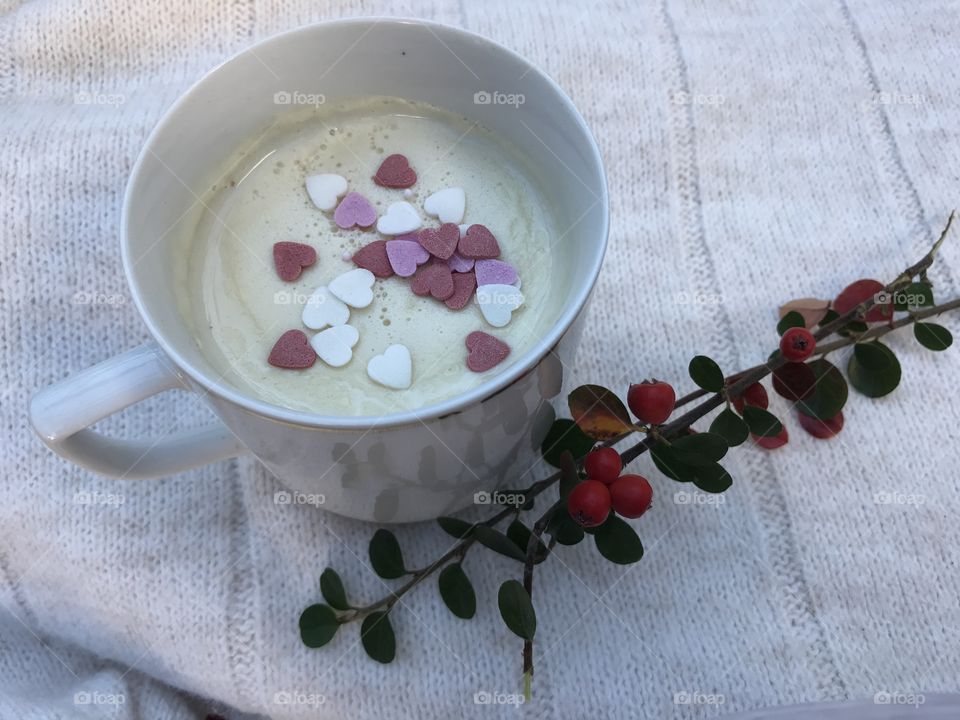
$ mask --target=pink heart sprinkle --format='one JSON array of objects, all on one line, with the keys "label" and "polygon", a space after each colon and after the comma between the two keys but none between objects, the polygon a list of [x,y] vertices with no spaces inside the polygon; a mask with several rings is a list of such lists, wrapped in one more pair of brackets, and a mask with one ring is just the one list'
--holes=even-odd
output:
[{"label": "pink heart sprinkle", "polygon": [[462,257],[477,259],[486,259],[495,258],[500,255],[500,247],[495,237],[489,229],[480,224],[472,224],[467,230],[463,237],[459,241],[457,250]]},{"label": "pink heart sprinkle", "polygon": [[286,369],[303,369],[311,367],[316,359],[316,354],[311,346],[305,333],[299,330],[289,330],[280,337],[272,348],[268,358],[268,363],[276,367]]},{"label": "pink heart sprinkle", "polygon": [[482,373],[494,367],[504,360],[510,354],[510,347],[502,341],[486,333],[479,331],[474,331],[469,334],[465,340],[465,344],[468,350],[468,355],[466,362],[467,368],[476,373]]},{"label": "pink heart sprinkle", "polygon": [[414,293],[419,296],[431,295],[438,300],[446,300],[452,296],[454,292],[453,276],[445,263],[430,263],[419,268],[411,281],[411,288]]},{"label": "pink heart sprinkle", "polygon": [[403,154],[392,154],[383,160],[374,177],[374,182],[379,185],[391,188],[407,188],[416,183],[417,174],[410,166],[408,159]]},{"label": "pink heart sprinkle", "polygon": [[423,264],[430,258],[430,254],[417,241],[405,240],[391,240],[386,242],[386,252],[392,269],[398,276],[407,277],[413,275],[419,265]]},{"label": "pink heart sprinkle", "polygon": [[276,270],[281,279],[288,282],[295,281],[300,275],[303,268],[312,265],[316,260],[316,252],[311,246],[296,242],[285,241],[275,243],[273,247],[273,254]]},{"label": "pink heart sprinkle", "polygon": [[436,228],[426,228],[418,233],[418,240],[425,249],[436,257],[445,260],[449,259],[456,249],[460,239],[458,226],[453,223],[445,223]]},{"label": "pink heart sprinkle", "polygon": [[516,269],[511,265],[503,261],[490,259],[476,260],[475,267],[476,278],[478,285],[500,284],[511,285],[516,281],[518,277]]},{"label": "pink heart sprinkle", "polygon": [[466,273],[454,273],[452,277],[454,286],[454,291],[452,295],[444,301],[447,307],[452,310],[461,310],[469,303],[473,296],[477,286],[477,281],[474,272],[468,272]]},{"label": "pink heart sprinkle", "polygon": [[448,260],[448,265],[453,272],[458,273],[464,273],[468,272],[474,268],[475,260],[463,257],[457,252],[455,251]]},{"label": "pink heart sprinkle", "polygon": [[347,259],[351,259],[358,267],[369,270],[377,277],[382,279],[391,277],[394,273],[386,251],[386,240],[376,240],[366,245],[353,254],[352,259],[347,253]]},{"label": "pink heart sprinkle", "polygon": [[358,193],[350,191],[341,201],[334,212],[334,220],[341,229],[348,229],[356,225],[363,228],[371,227],[377,219],[376,211],[367,199]]}]

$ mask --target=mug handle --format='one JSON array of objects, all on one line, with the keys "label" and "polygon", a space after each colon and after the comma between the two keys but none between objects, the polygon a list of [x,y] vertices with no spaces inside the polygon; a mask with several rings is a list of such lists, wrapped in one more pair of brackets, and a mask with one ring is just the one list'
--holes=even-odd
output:
[{"label": "mug handle", "polygon": [[170,389],[189,389],[158,345],[149,342],[77,373],[39,391],[30,401],[30,418],[35,431],[54,452],[75,463],[103,475],[125,479],[145,479],[166,476],[216,461],[245,454],[250,452],[221,421],[202,428],[146,440],[130,440],[110,438],[87,428],[95,423],[141,400]]}]

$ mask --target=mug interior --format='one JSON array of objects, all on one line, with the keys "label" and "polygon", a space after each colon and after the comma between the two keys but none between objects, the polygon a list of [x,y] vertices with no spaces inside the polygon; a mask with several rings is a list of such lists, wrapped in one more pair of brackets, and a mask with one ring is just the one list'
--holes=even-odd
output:
[{"label": "mug interior", "polygon": [[[123,215],[123,257],[134,300],[153,335],[178,366],[208,390],[260,414],[299,424],[344,428],[394,425],[444,415],[493,394],[533,367],[556,344],[584,304],[596,278],[604,252],[608,228],[607,190],[598,148],[579,113],[555,83],[519,56],[484,38],[457,29],[416,20],[366,19],[320,23],[273,37],[237,55],[208,74],[175,104],[151,135],[135,167],[126,193]],[[258,400],[226,383],[202,353],[178,307],[174,227],[196,207],[226,161],[292,109],[283,101],[311,95],[324,97],[325,103],[357,96],[395,96],[428,103],[472,119],[525,152],[528,167],[553,208],[558,236],[553,239],[554,281],[564,286],[563,304],[550,331],[509,368],[468,392],[413,412],[401,412],[381,417],[331,417],[291,410]]]}]

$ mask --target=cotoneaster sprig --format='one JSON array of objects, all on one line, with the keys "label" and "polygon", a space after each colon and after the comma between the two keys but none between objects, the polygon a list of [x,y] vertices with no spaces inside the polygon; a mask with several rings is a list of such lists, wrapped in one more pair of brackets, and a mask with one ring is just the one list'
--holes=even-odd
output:
[{"label": "cotoneaster sprig", "polygon": [[[498,589],[498,609],[507,628],[523,640],[524,694],[530,698],[537,619],[533,598],[535,568],[550,557],[557,545],[574,546],[590,535],[600,556],[616,564],[632,564],[643,557],[643,546],[632,525],[623,520],[640,518],[651,506],[655,487],[643,476],[623,472],[623,468],[647,451],[657,469],[671,481],[691,484],[704,493],[722,493],[732,485],[732,477],[720,463],[729,451],[752,438],[754,445],[768,449],[780,448],[790,440],[785,424],[768,410],[770,400],[762,381],[771,375],[773,390],[792,403],[801,429],[822,440],[840,433],[850,386],[871,399],[887,395],[899,385],[902,369],[896,354],[880,340],[887,334],[909,326],[921,347],[940,352],[953,344],[950,330],[928,319],[960,307],[960,297],[936,305],[933,286],[927,274],[954,220],[952,212],[941,235],[926,255],[886,284],[868,278],[851,283],[833,301],[804,299],[781,307],[778,347],[763,363],[727,376],[713,359],[697,354],[687,368],[697,389],[677,399],[672,385],[658,379],[629,386],[626,406],[612,390],[596,385],[582,385],[567,396],[571,419],[556,420],[541,447],[544,459],[559,470],[524,489],[502,494],[512,501],[481,522],[473,523],[454,517],[438,517],[439,526],[457,542],[424,568],[408,569],[397,537],[387,529],[376,530],[369,545],[370,565],[381,579],[405,581],[384,597],[365,605],[351,602],[340,577],[332,567],[324,569],[318,587],[325,602],[310,605],[301,614],[299,624],[302,642],[313,649],[328,644],[343,625],[359,621],[362,645],[372,659],[388,664],[396,657],[396,638],[389,616],[394,605],[435,573],[441,599],[456,617],[470,620],[476,613],[476,593],[463,567],[466,556],[477,544],[520,563],[518,577],[504,580]],[[826,358],[833,352],[853,346],[845,374]],[[524,519],[542,495],[553,500],[530,526]],[[693,425],[718,408],[706,431],[695,431]],[[642,438],[619,453],[612,447],[637,434]],[[700,402],[678,416],[677,409]]]}]

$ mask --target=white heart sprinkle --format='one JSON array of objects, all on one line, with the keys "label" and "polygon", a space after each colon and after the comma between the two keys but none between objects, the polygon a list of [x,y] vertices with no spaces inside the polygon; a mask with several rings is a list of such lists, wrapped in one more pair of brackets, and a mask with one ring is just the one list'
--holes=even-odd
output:
[{"label": "white heart sprinkle", "polygon": [[495,327],[504,327],[510,322],[513,312],[523,304],[524,297],[520,290],[512,285],[496,284],[491,284],[478,287],[476,293],[476,300],[485,319],[489,324]]},{"label": "white heart sprinkle", "polygon": [[319,330],[327,326],[334,326],[347,324],[350,312],[348,306],[332,295],[326,286],[321,286],[314,291],[304,307],[302,314],[302,323],[311,329]]},{"label": "white heart sprinkle", "polygon": [[359,332],[352,325],[338,325],[322,331],[311,338],[310,343],[319,358],[332,367],[341,367],[347,364],[353,357],[352,347],[359,341]]},{"label": "white heart sprinkle", "polygon": [[355,308],[363,308],[369,306],[373,299],[372,288],[375,278],[372,272],[363,268],[358,268],[346,272],[333,279],[328,285],[328,289],[331,294],[348,305]]},{"label": "white heart sprinkle", "polygon": [[382,355],[375,356],[368,362],[367,371],[370,378],[376,382],[389,388],[402,390],[410,387],[412,382],[412,362],[409,349],[400,343],[389,346]]},{"label": "white heart sprinkle", "polygon": [[461,224],[459,225],[459,229],[460,237],[461,239],[465,237],[467,230],[470,226],[470,223],[464,223],[466,224]]},{"label": "white heart sprinkle", "polygon": [[463,189],[458,187],[454,187],[441,190],[429,196],[424,202],[424,209],[429,215],[437,217],[441,223],[461,223],[465,210],[465,193]]},{"label": "white heart sprinkle", "polygon": [[409,233],[420,228],[422,224],[422,220],[414,206],[407,202],[401,201],[392,203],[388,206],[386,214],[380,216],[377,222],[377,230],[381,233],[387,235],[397,235]]},{"label": "white heart sprinkle", "polygon": [[307,177],[306,182],[306,190],[312,202],[321,210],[327,212],[333,210],[338,202],[338,198],[346,193],[348,185],[345,178],[336,174],[321,174]]}]

